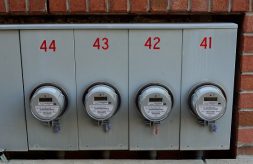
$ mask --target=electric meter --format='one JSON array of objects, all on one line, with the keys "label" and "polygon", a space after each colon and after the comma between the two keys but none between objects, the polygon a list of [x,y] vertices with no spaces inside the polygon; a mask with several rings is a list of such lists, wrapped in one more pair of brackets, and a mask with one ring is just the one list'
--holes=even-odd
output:
[{"label": "electric meter", "polygon": [[173,98],[170,92],[166,87],[159,85],[155,85],[157,84],[153,85],[150,85],[146,87],[145,87],[141,90],[140,91],[137,98],[137,102],[138,108],[140,112],[143,116],[146,119],[152,122],[158,122],[164,120],[169,114],[172,108],[173,104]]},{"label": "electric meter", "polygon": [[196,116],[202,120],[207,121],[213,121],[217,120],[223,116],[226,110],[226,97],[222,89],[219,87],[215,85],[211,84],[205,84],[207,85],[202,85],[198,87],[194,90],[190,96],[190,103],[191,109]]},{"label": "electric meter", "polygon": [[108,120],[110,118],[116,113],[119,107],[120,103],[120,98],[119,94],[116,89],[107,84],[95,84],[89,88],[84,96],[84,103],[86,111],[89,116],[95,120],[100,121]]},{"label": "electric meter", "polygon": [[45,85],[37,88],[36,88],[31,96],[30,101],[30,108],[32,113],[34,117],[41,121],[46,122],[54,121],[54,120],[59,118],[64,112],[67,106],[67,100],[66,96],[62,90],[54,86],[46,85]]}]

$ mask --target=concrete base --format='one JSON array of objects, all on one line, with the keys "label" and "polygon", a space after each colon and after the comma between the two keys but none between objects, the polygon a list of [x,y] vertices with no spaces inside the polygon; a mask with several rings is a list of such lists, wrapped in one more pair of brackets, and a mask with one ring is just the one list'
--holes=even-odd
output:
[{"label": "concrete base", "polygon": [[203,161],[201,160],[11,160],[7,163],[12,164],[203,164]]},{"label": "concrete base", "polygon": [[[209,159],[204,161],[200,160],[11,160],[7,163],[10,164],[253,164],[253,158],[251,157],[252,158],[248,158],[228,159]],[[0,163],[4,163],[2,162],[0,162]]]}]

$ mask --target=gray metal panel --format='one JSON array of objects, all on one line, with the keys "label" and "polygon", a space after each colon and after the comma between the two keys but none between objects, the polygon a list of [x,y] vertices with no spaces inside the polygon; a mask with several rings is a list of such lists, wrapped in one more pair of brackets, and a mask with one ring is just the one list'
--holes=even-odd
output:
[{"label": "gray metal panel", "polygon": [[[76,105],[76,95],[75,72],[74,47],[74,42],[73,31],[67,30],[32,30],[34,31],[26,30],[20,30],[21,40],[21,45],[23,64],[24,83],[26,107],[26,112],[28,133],[29,149],[32,150],[77,150],[78,148],[77,116]],[[53,133],[52,129],[44,125],[32,116],[29,105],[29,100],[31,93],[35,87],[43,83],[53,83],[62,88],[66,93],[68,97],[68,106],[67,110],[62,117],[60,121],[61,125],[61,131],[58,133]],[[56,51],[49,50],[46,52],[40,49],[41,44],[43,40],[47,40],[48,47],[52,39],[56,41]]]},{"label": "gray metal panel", "polygon": [[27,29],[31,30],[38,29],[53,29],[57,30],[62,29],[113,29],[154,29],[184,29],[222,29],[233,28],[237,28],[237,24],[231,23],[149,23],[125,24],[115,24],[109,23],[111,24],[25,24],[27,25],[22,24],[22,25],[18,24],[0,25],[0,30],[13,29]]},{"label": "gray metal panel", "polygon": [[[77,97],[79,133],[79,148],[82,150],[113,150],[128,149],[128,31],[126,30],[74,30],[75,36],[76,69],[77,89]],[[84,110],[84,106],[82,100],[83,94],[88,87],[95,82],[105,82],[109,83],[119,91],[121,98],[121,105],[117,114],[111,119],[112,129],[106,133],[97,124],[93,119],[92,121]],[[109,50],[99,50],[93,47],[94,41],[98,38],[103,38],[106,37],[109,39]],[[103,46],[102,42],[99,43]]]},{"label": "gray metal panel", "polygon": [[21,65],[20,54],[19,35],[19,31],[0,31],[0,47],[1,51],[0,60],[0,78],[1,76],[0,85],[0,89],[1,93],[0,98],[0,105],[1,103],[0,110],[1,114],[0,115],[0,148],[5,149],[8,151],[24,151],[28,150],[27,141],[27,136],[25,120],[24,100]]},{"label": "gray metal panel", "polygon": [[[184,38],[183,43],[182,77],[181,108],[181,125],[180,150],[201,150],[224,149],[229,149],[230,143],[231,121],[232,114],[234,79],[235,55],[237,29],[219,29],[211,30],[204,29],[202,30],[184,30],[183,35]],[[190,89],[194,86],[202,82],[212,82],[218,84],[224,89],[227,97],[227,110],[224,116],[217,121],[218,128],[216,133],[211,133],[207,127],[203,127],[199,125],[194,117],[190,112],[188,105],[188,98]],[[212,36],[212,48],[210,49],[201,48],[200,45],[202,38]]]},{"label": "gray metal panel", "polygon": [[[129,35],[129,126],[130,136],[129,134],[130,150],[179,150],[179,134],[180,112],[180,94],[181,72],[181,59],[182,37],[182,30],[163,30],[159,31],[155,30],[130,30]],[[157,136],[153,135],[152,128],[144,124],[144,120],[136,108],[135,100],[138,90],[145,85],[152,82],[157,82],[167,86],[172,92],[174,99],[174,104],[171,112],[168,118],[161,123],[160,127],[160,131]],[[144,44],[148,37],[152,37],[157,36],[161,38],[160,46],[160,50],[149,50]]]}]

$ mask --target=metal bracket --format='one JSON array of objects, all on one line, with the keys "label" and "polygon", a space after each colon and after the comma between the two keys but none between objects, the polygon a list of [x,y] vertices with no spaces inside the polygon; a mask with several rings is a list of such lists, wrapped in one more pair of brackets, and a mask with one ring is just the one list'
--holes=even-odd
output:
[{"label": "metal bracket", "polygon": [[98,121],[98,126],[102,126],[102,127],[104,131],[105,132],[109,132],[112,127],[112,126],[109,120],[104,120],[102,121]]},{"label": "metal bracket", "polygon": [[53,127],[53,132],[56,133],[58,133],[61,129],[59,120],[57,119],[58,120],[53,120],[51,123],[52,129]]},{"label": "metal bracket", "polygon": [[8,160],[4,153],[5,151],[5,149],[1,148],[0,149],[0,160],[4,163],[8,163]]},{"label": "metal bracket", "polygon": [[159,133],[159,126],[161,122],[159,121],[157,121],[153,122],[148,120],[144,120],[145,124],[146,125],[150,127],[153,127],[153,133],[154,135],[158,135]]},{"label": "metal bracket", "polygon": [[209,131],[212,132],[216,132],[217,130],[217,126],[215,122],[216,121],[207,121],[199,119],[198,118],[198,123],[203,126],[208,126],[209,127]]},{"label": "metal bracket", "polygon": [[210,132],[216,132],[217,130],[217,124],[216,126],[215,121],[211,121],[213,122],[209,122],[207,123],[209,127]]}]

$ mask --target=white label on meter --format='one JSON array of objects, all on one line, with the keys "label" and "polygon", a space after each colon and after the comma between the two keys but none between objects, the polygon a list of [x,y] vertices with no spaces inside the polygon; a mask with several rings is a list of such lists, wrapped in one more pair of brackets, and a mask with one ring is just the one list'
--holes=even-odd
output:
[{"label": "white label on meter", "polygon": [[97,117],[104,117],[110,114],[111,114],[111,113],[113,109],[113,105],[99,104],[95,104],[93,105],[89,105],[89,107],[93,114]]},{"label": "white label on meter", "polygon": [[153,105],[147,105],[149,106],[144,106],[144,110],[147,115],[152,118],[159,118],[163,116],[165,116],[163,115],[167,112],[168,108],[167,106],[161,105],[157,105],[151,106]]},{"label": "white label on meter", "polygon": [[216,117],[217,116],[222,112],[223,108],[222,106],[218,105],[199,105],[199,112],[204,116],[208,118],[212,117]]},{"label": "white label on meter", "polygon": [[44,117],[46,118],[55,116],[58,112],[59,112],[60,108],[59,106],[45,105],[37,105],[39,106],[35,106],[35,109],[38,115],[42,116],[40,117]]}]

